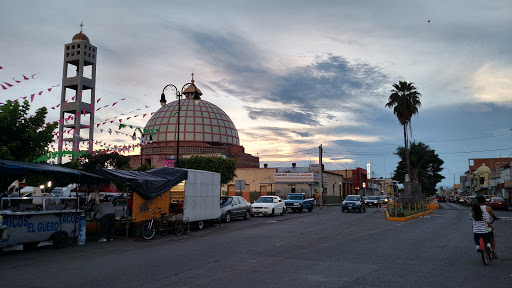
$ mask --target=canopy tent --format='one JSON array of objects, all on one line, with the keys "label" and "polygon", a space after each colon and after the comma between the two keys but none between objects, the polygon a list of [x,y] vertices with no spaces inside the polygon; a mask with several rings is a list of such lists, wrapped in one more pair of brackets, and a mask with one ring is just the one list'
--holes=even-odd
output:
[{"label": "canopy tent", "polygon": [[186,180],[188,176],[188,172],[186,169],[165,167],[149,170],[144,172],[138,171],[131,171],[107,169],[104,168],[98,171],[98,174],[112,180],[122,182],[126,184],[142,197],[146,199],[152,199],[164,193],[184,180]]},{"label": "canopy tent", "polygon": [[16,161],[6,160],[0,160],[0,175],[11,176],[22,176],[28,173],[52,177],[59,177],[57,176],[65,177],[71,183],[79,183],[82,185],[96,184],[108,181],[103,177],[98,175],[77,170],[56,165],[43,163],[33,163]]}]

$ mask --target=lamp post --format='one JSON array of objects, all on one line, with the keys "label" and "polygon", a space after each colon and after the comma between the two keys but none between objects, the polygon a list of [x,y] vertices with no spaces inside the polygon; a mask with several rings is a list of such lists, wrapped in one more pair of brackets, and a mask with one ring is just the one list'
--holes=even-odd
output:
[{"label": "lamp post", "polygon": [[195,87],[194,88],[193,96],[194,104],[198,104],[201,99],[198,91],[193,79],[192,78],[192,82],[186,83],[180,91],[174,84],[169,84],[164,87],[162,91],[160,103],[163,108],[167,103],[164,93],[165,89],[169,88],[173,89],[178,100],[178,106],[177,137],[176,136],[177,142],[176,159],[174,167],[178,166],[179,160],[180,138],[180,122],[181,114],[180,116],[181,108],[181,99],[183,96],[185,89],[191,86]]}]

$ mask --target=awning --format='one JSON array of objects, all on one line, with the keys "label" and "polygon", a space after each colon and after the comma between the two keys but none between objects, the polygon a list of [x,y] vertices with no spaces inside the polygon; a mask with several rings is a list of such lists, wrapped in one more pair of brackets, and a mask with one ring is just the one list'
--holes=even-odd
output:
[{"label": "awning", "polygon": [[188,170],[186,169],[165,167],[149,170],[144,172],[138,171],[131,171],[108,169],[104,168],[98,171],[98,174],[103,176],[111,180],[119,181],[126,184],[142,197],[146,199],[152,199],[164,193],[184,180],[186,180],[188,176]]},{"label": "awning", "polygon": [[13,176],[22,176],[29,173],[55,178],[56,177],[63,177],[71,183],[90,184],[95,184],[105,182],[105,178],[97,175],[73,169],[51,164],[41,163],[35,163],[7,160],[0,160],[0,175]]}]

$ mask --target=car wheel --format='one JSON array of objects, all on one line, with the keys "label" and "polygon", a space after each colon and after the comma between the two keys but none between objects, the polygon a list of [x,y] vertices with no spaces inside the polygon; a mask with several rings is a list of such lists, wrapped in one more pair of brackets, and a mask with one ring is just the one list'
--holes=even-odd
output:
[{"label": "car wheel", "polygon": [[311,206],[308,208],[308,212],[312,212],[313,210],[313,206]]},{"label": "car wheel", "polygon": [[359,214],[360,213],[362,212],[362,208],[360,207],[358,210]]},{"label": "car wheel", "polygon": [[245,220],[249,220],[250,218],[250,211],[248,210],[246,210],[244,217]]},{"label": "car wheel", "polygon": [[286,209],[287,208],[283,207],[280,214],[282,216],[286,213]]},{"label": "car wheel", "polygon": [[302,207],[304,206],[300,206],[299,211],[297,212],[302,213],[304,208]]},{"label": "car wheel", "polygon": [[204,222],[203,221],[199,221],[198,220],[197,225],[198,230],[203,230],[204,226]]},{"label": "car wheel", "polygon": [[224,220],[226,223],[232,222],[231,221],[231,213],[229,210],[226,214],[226,216]]},{"label": "car wheel", "polygon": [[62,231],[62,230],[53,234],[52,238],[53,242],[53,246],[56,248],[64,248],[67,244],[69,239],[68,234],[66,231]]}]

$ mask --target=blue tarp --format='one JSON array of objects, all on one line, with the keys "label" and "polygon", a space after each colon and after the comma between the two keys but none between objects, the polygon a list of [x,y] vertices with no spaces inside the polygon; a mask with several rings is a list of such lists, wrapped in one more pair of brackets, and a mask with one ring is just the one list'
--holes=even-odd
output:
[{"label": "blue tarp", "polygon": [[41,163],[35,163],[6,160],[0,160],[0,175],[13,176],[22,176],[28,173],[55,177],[59,176],[64,177],[71,183],[94,184],[108,181],[105,178],[97,175],[73,169],[51,164]]},{"label": "blue tarp", "polygon": [[186,180],[188,176],[188,170],[179,168],[173,168],[165,167],[149,170],[144,172],[136,171],[131,171],[108,169],[104,168],[98,171],[98,174],[112,180],[122,182],[126,184],[142,197],[146,199],[152,199],[164,193],[184,180]]}]

